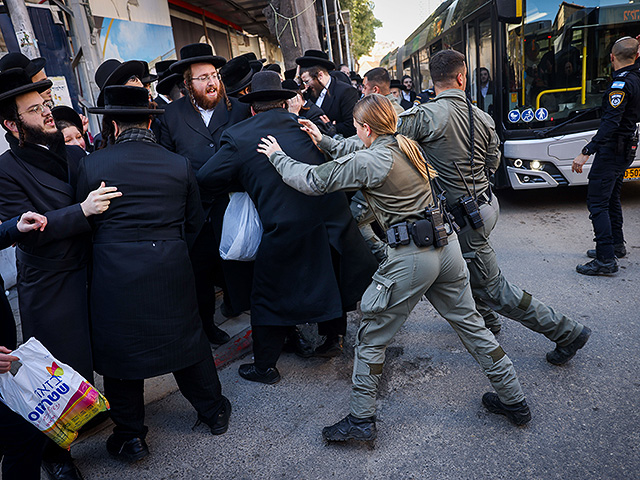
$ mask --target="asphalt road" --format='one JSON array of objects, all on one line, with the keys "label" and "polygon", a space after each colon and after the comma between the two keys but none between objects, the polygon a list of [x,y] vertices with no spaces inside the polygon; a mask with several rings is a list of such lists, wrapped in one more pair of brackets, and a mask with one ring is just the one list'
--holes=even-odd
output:
[{"label": "asphalt road", "polygon": [[[594,331],[590,341],[569,364],[560,368],[547,363],[544,356],[554,346],[549,340],[506,318],[498,340],[515,364],[534,418],[526,428],[513,427],[505,418],[488,413],[479,402],[483,393],[490,390],[489,383],[448,324],[424,301],[418,305],[389,348],[378,403],[378,437],[374,447],[355,443],[326,445],[320,436],[321,429],[347,414],[353,349],[347,346],[344,356],[329,361],[284,355],[278,364],[283,380],[272,387],[243,381],[236,373],[242,359],[219,371],[224,390],[234,408],[228,433],[215,438],[202,426],[192,429],[197,415],[178,392],[147,406],[148,443],[152,454],[135,465],[126,465],[110,458],[104,449],[110,426],[81,440],[71,450],[87,479],[505,479],[640,479],[640,358],[637,353],[640,338],[638,285],[640,281],[640,182],[625,185],[623,196],[628,257],[620,261],[620,272],[614,277],[582,277],[575,272],[576,264],[587,261],[585,251],[593,246],[584,188],[500,193],[502,216],[491,238],[507,278],[555,308],[589,326]],[[346,345],[352,344],[358,316],[351,316]]]}]

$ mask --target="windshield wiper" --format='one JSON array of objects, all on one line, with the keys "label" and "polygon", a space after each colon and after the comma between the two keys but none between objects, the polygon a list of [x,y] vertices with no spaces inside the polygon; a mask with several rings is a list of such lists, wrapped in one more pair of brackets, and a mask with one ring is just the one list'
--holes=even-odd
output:
[{"label": "windshield wiper", "polygon": [[562,123],[549,128],[543,129],[536,131],[535,136],[538,138],[545,138],[551,133],[559,129],[564,126],[572,123],[585,115],[601,108],[600,106],[596,106],[598,107],[593,107],[583,111],[580,113]]}]

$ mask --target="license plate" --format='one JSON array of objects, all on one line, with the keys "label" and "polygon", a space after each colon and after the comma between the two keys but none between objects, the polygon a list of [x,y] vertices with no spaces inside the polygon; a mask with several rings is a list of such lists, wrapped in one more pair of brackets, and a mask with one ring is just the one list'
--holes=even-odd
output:
[{"label": "license plate", "polygon": [[640,167],[637,167],[633,168],[629,168],[625,171],[624,180],[628,181],[629,180],[640,180]]}]

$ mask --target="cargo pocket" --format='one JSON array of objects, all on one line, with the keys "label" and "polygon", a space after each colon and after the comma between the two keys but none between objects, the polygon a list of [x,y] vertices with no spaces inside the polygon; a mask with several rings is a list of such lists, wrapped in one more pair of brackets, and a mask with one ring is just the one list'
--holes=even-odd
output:
[{"label": "cargo pocket", "polygon": [[470,282],[474,285],[479,285],[488,278],[488,270],[481,258],[477,255],[475,251],[470,251],[472,252],[463,253],[463,257],[466,261],[470,276]]},{"label": "cargo pocket", "polygon": [[376,272],[372,278],[372,282],[363,295],[361,303],[361,310],[363,314],[372,313],[379,313],[383,311],[387,308],[392,292],[392,288],[395,283],[394,280],[387,278]]}]

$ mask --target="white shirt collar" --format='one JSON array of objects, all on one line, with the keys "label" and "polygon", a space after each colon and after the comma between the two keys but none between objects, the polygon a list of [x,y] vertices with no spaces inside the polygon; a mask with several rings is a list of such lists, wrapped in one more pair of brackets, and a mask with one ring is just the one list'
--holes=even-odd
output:
[{"label": "white shirt collar", "polygon": [[333,78],[329,77],[329,80],[317,99],[315,103],[319,107],[321,107],[324,99],[328,91],[328,89],[331,83],[332,79]]},{"label": "white shirt collar", "polygon": [[214,113],[215,109],[206,110],[202,108],[198,105],[196,104],[197,107],[200,114],[205,125],[207,128],[209,124]]}]

